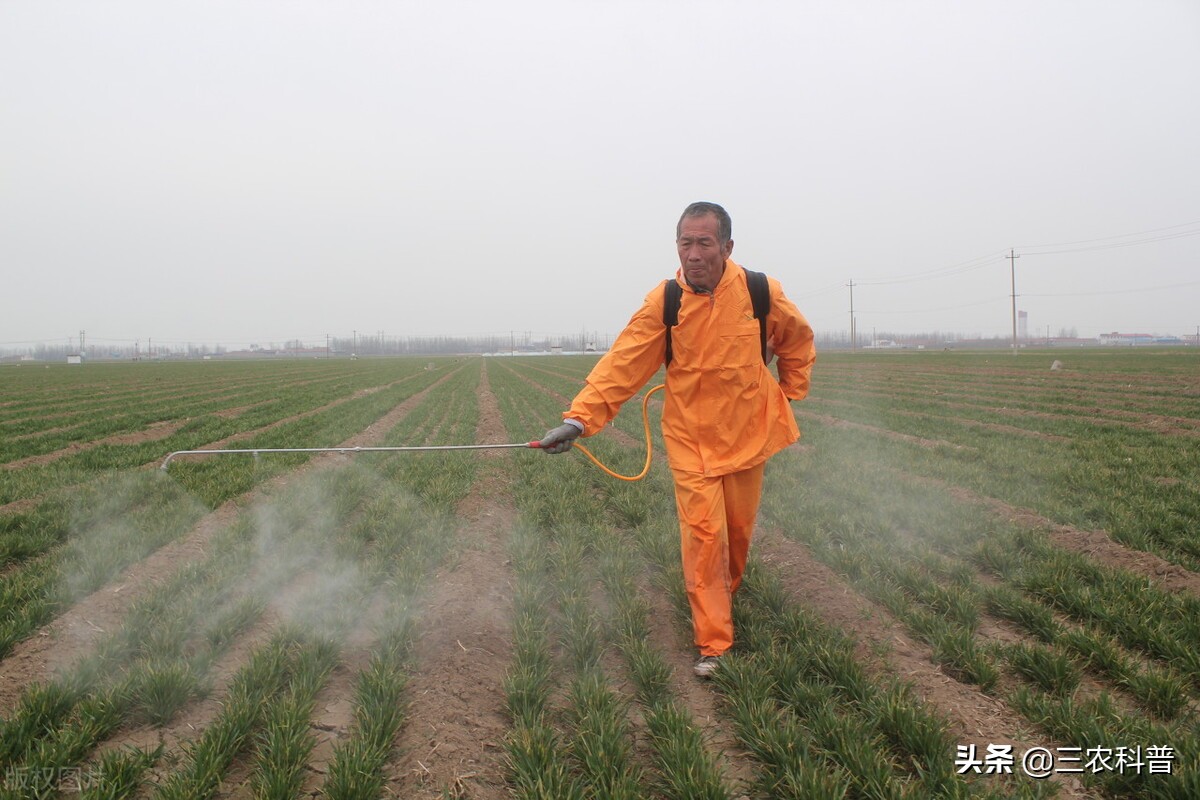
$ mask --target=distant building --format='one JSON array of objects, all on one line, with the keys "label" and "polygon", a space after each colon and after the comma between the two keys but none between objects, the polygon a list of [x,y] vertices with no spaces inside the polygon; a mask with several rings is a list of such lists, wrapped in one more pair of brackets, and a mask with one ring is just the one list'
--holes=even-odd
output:
[{"label": "distant building", "polygon": [[1110,346],[1125,346],[1148,345],[1155,343],[1155,337],[1149,334],[1139,333],[1126,334],[1115,332],[1105,334],[1101,334],[1099,337],[1100,344]]}]

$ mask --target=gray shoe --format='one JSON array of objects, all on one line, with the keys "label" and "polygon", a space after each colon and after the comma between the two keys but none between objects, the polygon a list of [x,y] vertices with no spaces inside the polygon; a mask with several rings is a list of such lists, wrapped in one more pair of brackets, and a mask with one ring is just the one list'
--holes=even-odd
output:
[{"label": "gray shoe", "polygon": [[696,675],[702,678],[711,678],[720,666],[720,656],[702,656],[695,664],[693,670]]}]

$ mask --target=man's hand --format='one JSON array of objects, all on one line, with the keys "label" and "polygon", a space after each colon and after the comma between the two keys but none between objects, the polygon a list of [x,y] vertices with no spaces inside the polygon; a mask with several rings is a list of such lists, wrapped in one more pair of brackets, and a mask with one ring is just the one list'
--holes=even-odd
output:
[{"label": "man's hand", "polygon": [[549,454],[558,454],[564,452],[572,447],[573,442],[581,433],[580,429],[574,425],[564,422],[563,424],[550,430],[540,442],[540,449]]}]

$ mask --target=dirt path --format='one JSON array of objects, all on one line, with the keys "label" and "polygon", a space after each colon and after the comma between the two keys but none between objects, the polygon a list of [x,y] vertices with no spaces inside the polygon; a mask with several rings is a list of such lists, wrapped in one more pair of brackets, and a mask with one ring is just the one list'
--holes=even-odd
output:
[{"label": "dirt path", "polygon": [[[316,408],[280,419],[261,427],[237,433],[219,440],[201,445],[191,449],[202,450],[218,450],[281,426],[328,410],[350,401],[381,391],[417,377],[416,373],[384,385],[358,390],[350,396],[338,399]],[[29,457],[22,466],[45,463],[89,449],[101,443],[117,443],[113,442],[91,442],[81,445],[74,445],[52,453]],[[49,493],[32,497],[19,499],[0,506],[0,515],[7,514],[25,513],[47,499]],[[227,413],[236,416],[253,405],[214,413],[218,416]],[[156,460],[139,466],[139,470],[159,467],[162,461]],[[125,437],[144,435],[145,431],[119,435]],[[58,490],[70,489],[74,484],[63,484]],[[128,444],[141,442],[132,440],[118,443]],[[167,438],[173,431],[155,439]],[[419,393],[422,397],[428,388]],[[181,460],[189,457],[180,455]],[[358,446],[368,446],[365,442]],[[342,444],[334,446],[347,446]]]},{"label": "dirt path", "polygon": [[[178,753],[186,743],[194,742],[200,735],[220,714],[223,708],[222,701],[238,671],[243,667],[254,652],[269,641],[280,620],[269,609],[251,628],[238,637],[231,647],[212,667],[209,674],[212,690],[204,697],[189,704],[169,723],[163,726],[146,725],[124,729],[104,742],[97,750],[102,753],[132,747],[144,750],[152,750],[161,744],[167,753]],[[135,797],[150,799],[156,786],[169,775],[176,765],[173,760],[164,760],[152,768],[146,784]]]},{"label": "dirt path", "polygon": [[[193,449],[202,450],[215,450],[224,449],[229,445],[246,440],[289,423],[319,414],[351,401],[388,389],[418,377],[423,373],[415,373],[387,384],[361,389],[348,396],[337,399],[316,408],[290,416],[251,430],[243,431]],[[428,387],[401,405],[409,405],[418,396],[423,397],[433,387]],[[364,442],[357,446],[367,446]],[[441,383],[445,377],[436,382]],[[347,446],[341,443],[337,446]]]},{"label": "dirt path", "polygon": [[[1103,407],[1095,403],[1082,405],[1065,403],[1054,404],[1051,409],[1016,407],[1020,403],[1038,402],[1029,395],[1011,396],[1013,407],[997,404],[1006,402],[1002,397],[951,390],[927,389],[923,391],[882,385],[874,388],[880,393],[887,393],[899,402],[907,398],[923,401],[931,395],[938,398],[938,405],[948,410],[964,410],[970,413],[986,413],[1019,419],[1038,419],[1054,423],[1069,422],[1084,423],[1095,426],[1115,426],[1165,435],[1200,436],[1200,420],[1145,411]],[[829,405],[854,406],[852,402],[823,396],[818,392],[810,396],[812,400]],[[963,422],[963,417],[951,417],[957,422]]]},{"label": "dirt path", "polygon": [[[98,636],[118,626],[132,603],[156,585],[166,580],[183,564],[206,557],[213,537],[232,523],[243,509],[266,497],[282,486],[314,470],[325,469],[345,462],[350,457],[340,454],[321,454],[293,471],[276,476],[246,494],[228,501],[202,518],[188,533],[126,569],[118,579],[81,600],[30,638],[18,644],[0,666],[0,716],[6,716],[29,683],[51,679],[58,669],[70,664],[91,646]],[[451,372],[426,389],[405,400],[359,433],[336,445],[340,447],[371,446],[382,442],[387,432],[402,420],[435,387],[451,377]]]},{"label": "dirt path", "polygon": [[740,788],[748,787],[758,776],[758,768],[752,757],[746,752],[733,732],[733,725],[728,719],[719,715],[718,696],[710,683],[696,678],[691,671],[698,653],[690,635],[690,621],[679,622],[679,614],[662,591],[653,589],[643,593],[650,605],[650,637],[652,641],[665,644],[671,671],[670,689],[672,694],[689,713],[694,723],[701,731],[709,751],[715,755],[727,781]]},{"label": "dirt path", "polygon": [[[141,391],[134,392],[113,401],[100,404],[94,403],[98,396],[90,393],[88,407],[82,411],[77,408],[66,411],[56,412],[43,409],[29,417],[6,420],[5,425],[34,420],[42,421],[69,418],[83,420],[54,428],[35,431],[17,436],[12,440],[26,440],[86,426],[95,415],[116,408],[111,417],[125,417],[123,410],[135,399],[138,403],[155,402],[184,394],[192,401],[201,401],[207,403],[217,403],[244,397],[246,393],[262,385],[279,386],[273,379],[263,379],[239,385],[213,385],[206,381],[195,385],[180,384],[168,389],[159,389],[149,395]],[[296,381],[286,384],[288,391],[315,383],[334,379]],[[269,401],[259,401],[242,407],[243,411]],[[210,413],[219,416],[229,409]]]},{"label": "dirt path", "polygon": [[67,456],[87,451],[105,445],[133,445],[165,439],[172,435],[186,423],[182,420],[173,420],[154,423],[142,430],[115,435],[83,443],[74,443],[64,448],[48,453],[15,460],[1,465],[5,469],[16,470],[27,466],[46,464]]},{"label": "dirt path", "polygon": [[[464,540],[458,559],[432,578],[433,591],[423,605],[415,647],[406,722],[398,740],[398,756],[389,767],[387,791],[393,796],[414,799],[453,797],[501,800],[510,796],[505,780],[503,739],[509,726],[502,680],[511,660],[511,574],[507,552],[509,532],[515,527],[517,515],[510,501],[512,477],[504,462],[512,455],[500,450],[480,451],[481,464],[478,481],[456,510]],[[485,358],[478,393],[480,412],[475,443],[502,443],[510,441],[487,378],[488,363]]]},{"label": "dirt path", "polygon": [[[1100,563],[1146,576],[1168,591],[1183,591],[1200,597],[1200,574],[1168,561],[1153,553],[1132,548],[1115,541],[1104,531],[1087,531],[1053,521],[1031,510],[1018,507],[999,499],[979,494],[968,488],[956,486],[935,478],[904,473],[902,478],[926,485],[934,486],[957,499],[984,508],[991,514],[1002,517],[1023,527],[1047,531],[1051,541],[1064,548],[1085,554]],[[813,413],[798,411],[797,416],[809,416],[836,427],[854,427],[901,440],[912,440],[924,447],[950,443],[923,439]]]},{"label": "dirt path", "polygon": [[982,496],[962,487],[948,487],[948,491],[958,499],[984,506],[993,513],[1028,528],[1046,529],[1053,543],[1067,549],[1082,553],[1103,564],[1147,576],[1167,591],[1183,591],[1200,597],[1200,574],[1167,561],[1154,553],[1133,549],[1113,540],[1104,531],[1087,531],[1057,523],[1030,510],[1017,507],[995,498]]},{"label": "dirt path", "polygon": [[802,409],[795,409],[795,415],[800,419],[811,419],[835,428],[848,428],[870,432],[893,440],[906,442],[927,448],[939,448],[943,447],[956,450],[975,450],[976,448],[958,444],[944,440],[934,440],[893,431],[887,429],[847,420]]},{"label": "dirt path", "polygon": [[0,516],[11,514],[25,513],[36,508],[38,504],[44,500],[44,497],[33,497],[13,501],[6,504],[0,505]]},{"label": "dirt path", "polygon": [[[777,574],[790,595],[830,625],[851,635],[857,642],[856,655],[874,677],[881,679],[896,677],[911,684],[917,696],[949,720],[954,744],[977,744],[983,751],[988,744],[1012,744],[1017,753],[1033,746],[1055,747],[1055,743],[1042,739],[1031,741],[1014,738],[1013,732],[1029,730],[1030,724],[1002,701],[948,676],[933,662],[930,648],[908,636],[885,609],[862,596],[828,567],[815,559],[804,545],[788,539],[777,529],[766,528],[758,533],[754,545],[760,559]],[[1089,798],[1100,796],[1085,789],[1077,779],[1055,775],[1060,797]]]},{"label": "dirt path", "polygon": [[1005,424],[985,422],[964,417],[955,417],[925,412],[917,412],[898,409],[888,409],[890,414],[918,419],[934,419],[946,424],[954,424],[988,430],[1000,433],[1039,439],[1044,441],[1067,442],[1073,441],[1070,437],[1047,433]]},{"label": "dirt path", "polygon": [[354,712],[355,706],[354,700],[360,674],[369,667],[374,646],[378,643],[368,621],[380,619],[386,611],[382,596],[377,596],[363,616],[363,622],[348,636],[338,660],[325,684],[316,695],[310,728],[317,742],[306,764],[307,774],[301,793],[305,796],[318,796],[335,753],[335,747],[352,733],[355,722]]},{"label": "dirt path", "polygon": [[938,487],[954,498],[986,509],[991,514],[1002,517],[1022,527],[1046,531],[1050,540],[1060,547],[1087,555],[1099,563],[1145,576],[1167,591],[1180,591],[1200,596],[1200,574],[1168,561],[1153,553],[1132,548],[1115,541],[1104,531],[1087,531],[1055,522],[1031,510],[1018,507],[996,498],[981,495],[967,488],[956,486],[934,478],[905,474],[905,478],[919,483]]}]

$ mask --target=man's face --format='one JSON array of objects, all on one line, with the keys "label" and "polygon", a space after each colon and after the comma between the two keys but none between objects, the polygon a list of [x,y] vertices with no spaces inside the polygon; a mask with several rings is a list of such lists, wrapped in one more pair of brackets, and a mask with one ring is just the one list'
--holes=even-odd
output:
[{"label": "man's face", "polygon": [[696,287],[710,291],[715,288],[723,273],[724,262],[732,253],[734,241],[730,240],[722,245],[718,237],[718,221],[716,215],[708,214],[700,217],[685,217],[681,222],[677,246],[684,277]]}]

